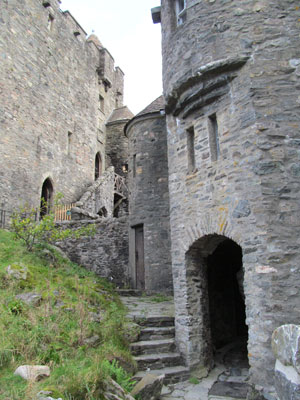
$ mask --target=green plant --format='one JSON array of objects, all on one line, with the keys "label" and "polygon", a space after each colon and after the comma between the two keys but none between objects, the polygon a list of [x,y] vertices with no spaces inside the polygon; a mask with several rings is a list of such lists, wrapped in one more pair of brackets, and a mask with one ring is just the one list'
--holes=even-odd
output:
[{"label": "green plant", "polygon": [[194,384],[195,384],[195,385],[200,383],[198,379],[197,378],[192,376],[192,377],[189,378],[189,383]]},{"label": "green plant", "polygon": [[[53,210],[48,214],[44,215],[42,219],[38,220],[40,213],[45,207],[45,203],[42,204],[40,209],[31,208],[27,206],[22,207],[12,215],[11,224],[11,228],[16,238],[22,240],[25,244],[28,251],[32,251],[37,244],[46,243],[54,243],[57,241],[64,240],[70,238],[79,238],[83,236],[92,236],[95,232],[95,226],[91,224],[87,226],[76,229],[67,229],[55,222],[55,216]],[[57,194],[55,201],[56,206],[60,204],[61,194]]]},{"label": "green plant", "polygon": [[121,367],[119,365],[118,361],[114,360],[111,362],[107,361],[109,360],[104,360],[102,364],[102,367],[105,374],[109,376],[114,380],[128,392],[130,392],[134,386],[136,382],[132,380],[131,376]]}]

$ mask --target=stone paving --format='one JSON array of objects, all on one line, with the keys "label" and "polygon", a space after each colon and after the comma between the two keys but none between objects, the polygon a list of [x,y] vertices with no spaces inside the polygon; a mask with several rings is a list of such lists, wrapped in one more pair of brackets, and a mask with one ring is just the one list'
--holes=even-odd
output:
[{"label": "stone paving", "polygon": [[138,296],[140,297],[128,296],[121,296],[121,299],[124,305],[126,305],[128,309],[128,317],[134,319],[146,318],[153,317],[159,317],[163,316],[174,317],[174,303],[172,298],[169,300],[158,302],[154,301],[159,298],[155,296],[148,297]]}]

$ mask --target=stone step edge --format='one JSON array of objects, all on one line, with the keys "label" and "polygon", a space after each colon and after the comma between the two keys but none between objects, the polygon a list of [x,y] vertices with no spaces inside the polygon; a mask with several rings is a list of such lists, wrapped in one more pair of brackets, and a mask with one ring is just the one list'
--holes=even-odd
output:
[{"label": "stone step edge", "polygon": [[167,339],[162,339],[154,340],[156,339],[150,340],[140,341],[131,343],[130,346],[130,348],[139,347],[155,347],[161,345],[171,345],[175,344],[175,339],[171,338]]},{"label": "stone step edge", "polygon": [[154,360],[158,359],[161,360],[170,358],[177,358],[182,356],[178,353],[171,352],[173,353],[165,353],[149,354],[134,356],[135,361],[140,361]]},{"label": "stone step edge", "polygon": [[160,369],[151,370],[139,371],[134,375],[132,379],[138,381],[142,379],[147,373],[155,374],[156,375],[160,375],[164,374],[165,376],[165,380],[167,381],[173,377],[181,377],[185,380],[187,380],[190,375],[190,372],[188,368],[182,365],[178,366],[170,367],[167,367]]},{"label": "stone step edge", "polygon": [[143,330],[143,327],[158,327],[156,328],[165,327],[173,327],[175,322],[175,318],[174,317],[166,316],[150,316],[136,315],[132,317],[130,318],[132,318],[134,322],[138,323],[141,327]]},{"label": "stone step edge", "polygon": [[158,333],[158,334],[163,332],[166,333],[171,333],[175,332],[175,326],[169,326],[163,327],[165,326],[158,327],[152,326],[154,327],[142,327],[141,332],[141,334],[146,333],[154,333],[152,334]]}]

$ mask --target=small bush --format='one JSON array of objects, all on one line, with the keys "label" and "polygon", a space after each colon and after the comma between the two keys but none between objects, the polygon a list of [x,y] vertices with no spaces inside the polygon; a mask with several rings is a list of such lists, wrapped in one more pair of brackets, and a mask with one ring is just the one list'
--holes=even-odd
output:
[{"label": "small bush", "polygon": [[[76,230],[69,229],[65,229],[61,226],[57,225],[55,221],[55,216],[53,211],[48,214],[44,215],[42,219],[38,220],[41,210],[45,208],[45,204],[43,204],[39,210],[27,206],[22,207],[12,215],[11,224],[11,228],[16,238],[23,241],[28,251],[32,251],[37,244],[46,243],[53,243],[70,238],[75,238],[77,239],[83,236],[89,236],[95,234],[95,226],[91,224],[85,227],[82,227]],[[62,196],[58,194],[54,203],[58,206]]]}]

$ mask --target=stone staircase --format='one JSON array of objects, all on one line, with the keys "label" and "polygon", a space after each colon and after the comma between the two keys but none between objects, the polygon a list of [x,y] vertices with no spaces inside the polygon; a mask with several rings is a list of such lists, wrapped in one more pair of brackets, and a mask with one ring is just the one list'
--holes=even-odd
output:
[{"label": "stone staircase", "polygon": [[159,317],[148,317],[134,320],[141,326],[141,332],[139,337],[139,341],[131,344],[131,350],[137,363],[139,371],[135,376],[134,379],[138,380],[142,379],[145,374],[151,371],[153,373],[159,375],[164,374],[165,378],[164,383],[174,383],[188,379],[189,375],[188,369],[184,366],[180,354],[176,352],[175,339],[174,317],[163,316]]}]

